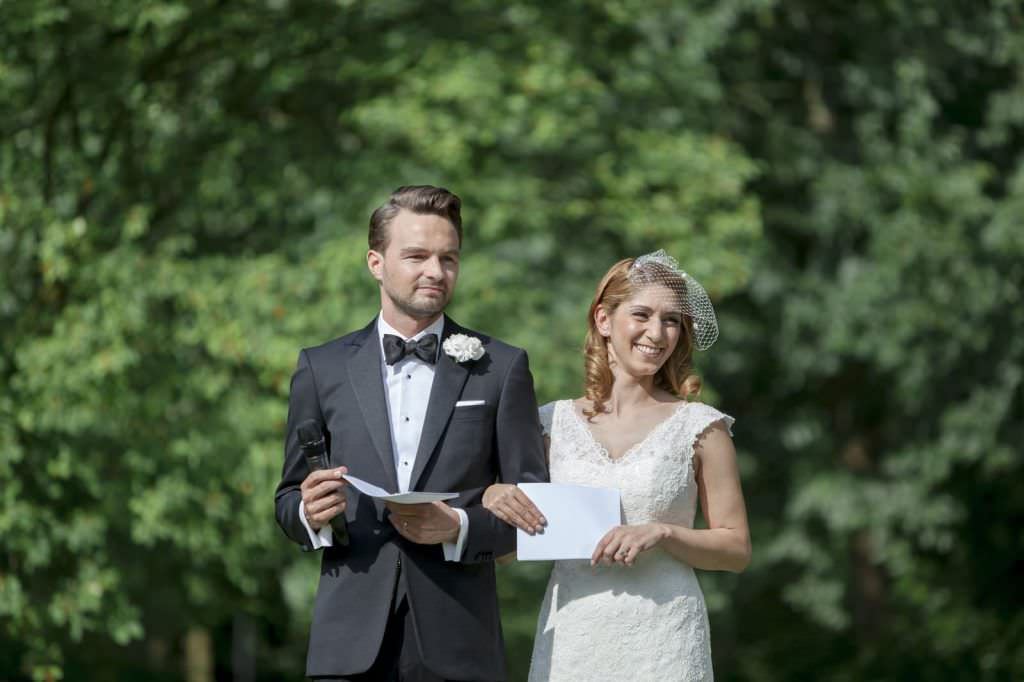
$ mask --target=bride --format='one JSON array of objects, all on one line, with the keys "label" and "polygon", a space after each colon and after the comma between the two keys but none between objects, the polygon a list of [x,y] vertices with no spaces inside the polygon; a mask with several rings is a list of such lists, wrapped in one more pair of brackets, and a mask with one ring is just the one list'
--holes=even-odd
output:
[{"label": "bride", "polygon": [[[539,411],[548,442],[551,482],[619,488],[624,522],[601,538],[589,561],[555,561],[538,621],[529,680],[713,680],[707,608],[693,569],[742,571],[750,561],[751,544],[731,433],[732,418],[695,400],[701,381],[691,370],[691,352],[708,348],[719,334],[713,310],[704,289],[663,251],[617,262],[601,280],[591,307],[585,347],[585,397],[546,404]],[[514,485],[496,484],[487,489],[483,502],[496,516],[531,533],[541,529],[545,520],[523,492]],[[698,499],[708,529],[692,528]]]}]

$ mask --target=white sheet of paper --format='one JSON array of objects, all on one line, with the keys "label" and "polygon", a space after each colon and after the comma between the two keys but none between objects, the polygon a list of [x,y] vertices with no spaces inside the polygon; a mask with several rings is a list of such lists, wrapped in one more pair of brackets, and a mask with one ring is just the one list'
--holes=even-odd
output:
[{"label": "white sheet of paper", "polygon": [[532,536],[517,529],[517,559],[522,560],[546,560],[589,559],[597,544],[607,531],[621,523],[620,494],[619,489],[548,483],[519,483],[519,487],[536,505],[548,522],[543,532]]},{"label": "white sheet of paper", "polygon": [[459,493],[449,492],[431,492],[411,491],[404,493],[390,493],[384,489],[350,475],[343,477],[363,494],[380,500],[402,504],[415,504],[452,499],[457,497]]}]

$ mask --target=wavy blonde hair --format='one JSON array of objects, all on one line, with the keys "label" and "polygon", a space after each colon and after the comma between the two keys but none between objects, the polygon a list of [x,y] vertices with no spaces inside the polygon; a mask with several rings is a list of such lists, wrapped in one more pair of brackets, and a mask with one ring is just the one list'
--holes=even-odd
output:
[{"label": "wavy blonde hair", "polygon": [[[591,408],[583,413],[590,419],[604,411],[605,403],[610,396],[614,378],[611,370],[608,352],[608,340],[598,331],[595,315],[599,308],[603,308],[610,317],[620,305],[634,296],[640,289],[629,280],[628,272],[635,259],[629,258],[615,263],[604,276],[598,285],[588,314],[588,327],[584,349],[585,379],[585,396],[591,403]],[[701,380],[692,370],[693,340],[692,319],[684,314],[680,337],[674,351],[655,374],[654,385],[686,400],[700,393]],[[684,278],[666,268],[660,276],[673,281],[670,288],[675,291],[686,291]]]}]

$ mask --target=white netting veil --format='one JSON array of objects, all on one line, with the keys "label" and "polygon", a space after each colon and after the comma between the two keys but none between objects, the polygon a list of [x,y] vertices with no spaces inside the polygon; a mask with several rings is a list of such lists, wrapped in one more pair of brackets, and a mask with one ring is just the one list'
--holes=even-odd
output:
[{"label": "white netting veil", "polygon": [[714,309],[706,290],[691,276],[680,268],[677,260],[662,250],[639,256],[630,267],[628,273],[629,282],[640,289],[655,285],[666,288],[681,305],[683,314],[691,318],[692,322],[694,347],[698,350],[706,350],[717,340],[719,331]]}]

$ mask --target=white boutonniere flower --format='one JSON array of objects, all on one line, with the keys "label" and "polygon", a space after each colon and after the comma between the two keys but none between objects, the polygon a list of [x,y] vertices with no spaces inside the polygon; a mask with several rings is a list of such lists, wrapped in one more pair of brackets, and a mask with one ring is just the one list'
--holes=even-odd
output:
[{"label": "white boutonniere flower", "polygon": [[445,339],[442,347],[445,353],[449,356],[456,362],[461,363],[473,360],[479,360],[485,354],[482,343],[479,338],[474,337],[462,334],[454,334]]}]

